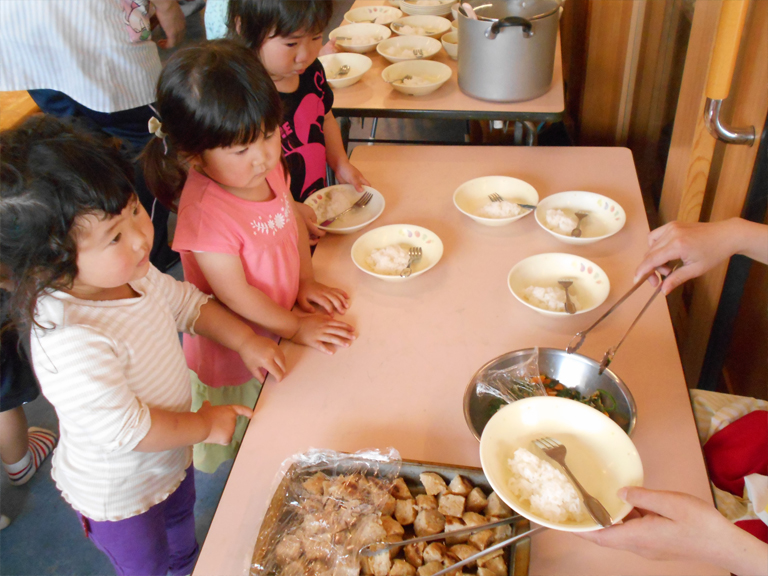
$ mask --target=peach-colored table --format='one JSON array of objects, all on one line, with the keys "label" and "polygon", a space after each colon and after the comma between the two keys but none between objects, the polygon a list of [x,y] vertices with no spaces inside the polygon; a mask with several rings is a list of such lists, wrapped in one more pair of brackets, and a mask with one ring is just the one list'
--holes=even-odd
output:
[{"label": "peach-colored table", "polygon": [[[508,351],[535,346],[564,347],[575,332],[589,325],[631,286],[633,271],[645,251],[648,228],[631,152],[622,148],[376,146],[355,148],[351,160],[386,198],[386,209],[374,226],[405,222],[426,227],[443,239],[444,258],[428,273],[399,284],[385,283],[358,270],[350,259],[350,247],[361,232],[347,236],[329,236],[321,241],[313,259],[318,280],[347,289],[353,300],[346,318],[356,326],[360,338],[349,348],[330,356],[284,341],[290,373],[281,384],[268,378],[222,497],[195,571],[195,576],[244,574],[279,467],[286,458],[312,447],[346,451],[393,446],[407,459],[479,466],[478,444],[463,421],[462,398],[470,378],[486,361]],[[712,501],[666,302],[658,298],[624,343],[611,368],[630,386],[638,406],[638,423],[633,438],[643,459],[646,486],[687,492]],[[531,215],[507,227],[489,228],[476,224],[453,207],[452,193],[461,182],[484,175],[510,175],[531,183],[543,197],[563,190],[591,190],[612,197],[627,210],[627,226],[612,238],[583,248],[562,244],[539,228]],[[516,301],[506,286],[507,273],[518,260],[533,254],[558,251],[578,254],[597,262],[609,276],[612,286],[607,303],[591,313],[564,319],[546,318]],[[652,562],[627,553],[602,549],[569,534],[549,531],[533,537],[531,575],[726,574],[712,566],[695,562]],[[581,352],[595,359],[618,340],[651,293],[647,284],[588,337]]]},{"label": "peach-colored table", "polygon": [[[436,91],[426,96],[409,96],[396,91],[381,78],[381,71],[391,64],[374,50],[365,54],[372,60],[372,68],[355,84],[346,88],[334,89],[334,114],[338,117],[406,118],[550,122],[561,120],[564,112],[564,94],[561,49],[559,33],[552,82],[548,92],[530,101],[504,103],[488,102],[468,96],[461,91],[458,85],[457,62],[451,59],[443,48],[431,59],[448,65],[452,70],[453,76]],[[352,8],[385,4],[384,0],[357,0]]]}]

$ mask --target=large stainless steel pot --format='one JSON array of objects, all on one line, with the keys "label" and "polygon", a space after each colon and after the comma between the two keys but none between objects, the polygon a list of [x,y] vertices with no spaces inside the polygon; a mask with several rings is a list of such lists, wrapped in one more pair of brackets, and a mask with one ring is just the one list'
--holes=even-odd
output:
[{"label": "large stainless steel pot", "polygon": [[549,88],[552,80],[561,1],[557,0],[470,0],[478,19],[471,19],[459,9],[458,80],[460,89],[470,96],[485,100],[505,102],[529,100],[544,94]]}]

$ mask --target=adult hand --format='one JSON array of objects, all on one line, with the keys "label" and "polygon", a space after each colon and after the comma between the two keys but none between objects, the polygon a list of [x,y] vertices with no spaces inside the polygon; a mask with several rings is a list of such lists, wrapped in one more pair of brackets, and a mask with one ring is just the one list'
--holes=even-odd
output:
[{"label": "adult hand", "polygon": [[370,184],[360,171],[356,168],[348,161],[341,161],[335,171],[336,178],[339,183],[353,185],[358,192],[364,192],[363,186],[366,185],[370,186]]},{"label": "adult hand", "polygon": [[[649,249],[635,273],[635,281],[656,267],[665,273],[670,270],[664,266],[670,261],[680,259],[684,263],[663,281],[662,292],[667,295],[678,286],[688,280],[699,276],[731,257],[738,249],[735,241],[738,234],[736,219],[712,223],[683,223],[674,221],[652,231],[648,236]],[[650,281],[655,286],[659,282],[654,274]]]},{"label": "adult hand", "polygon": [[166,39],[162,39],[157,42],[158,47],[165,49],[171,48],[177,45],[184,39],[186,28],[186,20],[177,0],[153,0],[156,10],[155,14],[165,34]]},{"label": "adult hand", "polygon": [[203,442],[212,444],[227,445],[231,442],[235,429],[237,416],[244,416],[250,419],[253,414],[253,410],[241,405],[234,405],[212,406],[209,401],[205,401],[197,413],[203,419],[208,430],[208,434]]},{"label": "adult hand", "polygon": [[636,507],[622,524],[595,531],[577,533],[578,536],[602,546],[629,551],[644,557],[657,560],[697,560],[710,562],[739,574],[768,574],[768,546],[732,524],[711,505],[691,495],[676,492],[651,490],[637,487],[624,487],[619,492],[619,497]]}]

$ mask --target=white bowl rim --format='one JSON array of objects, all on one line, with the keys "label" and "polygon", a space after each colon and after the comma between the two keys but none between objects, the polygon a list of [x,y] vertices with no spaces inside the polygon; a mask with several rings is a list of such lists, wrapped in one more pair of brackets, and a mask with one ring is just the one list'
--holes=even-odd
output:
[{"label": "white bowl rim", "polygon": [[[562,252],[546,252],[544,253],[534,254],[519,261],[511,268],[507,275],[507,287],[516,299],[528,307],[537,312],[552,316],[563,317],[574,316],[592,311],[604,304],[610,294],[611,283],[608,276],[603,268],[587,258],[578,255]],[[595,268],[601,272],[605,278],[606,284],[608,291],[605,298],[600,302],[589,308],[577,311],[573,314],[569,314],[563,310],[563,312],[544,309],[536,306],[528,302],[513,291],[510,280],[515,269],[527,261],[537,258],[542,256],[547,256],[568,257],[582,260]]]},{"label": "white bowl rim", "polygon": [[[391,28],[391,25],[395,23],[401,23],[404,25],[409,25],[408,22],[401,22],[405,20],[416,18],[436,18],[443,20],[449,24],[450,27],[423,35],[431,37],[437,35],[441,35],[450,31],[452,26],[451,21],[443,16],[427,14],[414,14],[412,15],[406,15],[393,21],[389,26],[396,34],[401,35],[395,28]],[[422,35],[420,34],[407,34],[403,36]]]},{"label": "white bowl rim", "polygon": [[[398,67],[402,68],[406,65],[410,65],[414,63],[422,63],[429,67],[433,67],[439,70],[443,73],[447,72],[448,76],[443,80],[419,86],[417,88],[426,88],[438,85],[442,85],[450,79],[453,73],[452,69],[448,65],[434,60],[422,59],[409,59],[393,63],[383,69],[381,73],[382,79],[387,82],[387,71],[394,67]],[[421,66],[422,64],[417,64]]]},{"label": "white bowl rim", "polygon": [[[381,210],[372,218],[363,224],[341,228],[323,227],[318,224],[318,228],[327,232],[339,234],[352,233],[368,226],[380,217],[386,207],[386,199],[380,191],[370,186],[363,185],[364,189],[367,191],[373,191],[381,198],[382,204]],[[328,191],[334,188],[352,186],[351,184],[346,184],[338,183],[333,185],[327,186],[314,192],[307,197],[304,202],[319,193]]]},{"label": "white bowl rim", "polygon": [[[430,36],[414,35],[395,35],[383,40],[376,45],[376,52],[386,59],[391,58],[400,58],[389,54],[385,54],[383,51],[385,47],[402,43],[406,43],[414,39],[420,39],[438,42],[437,46],[432,45],[434,49],[434,52],[430,53],[429,56],[425,56],[421,59],[426,59],[439,53],[442,46],[439,40]],[[406,58],[394,63],[402,62],[412,60],[417,60],[417,58]],[[431,42],[427,42],[427,44],[431,44]]]},{"label": "white bowl rim", "polygon": [[359,26],[374,26],[387,30],[386,35],[383,39],[373,43],[367,44],[345,44],[342,46],[347,46],[359,48],[376,46],[378,43],[391,37],[392,31],[389,25],[384,25],[367,22],[353,22],[335,28],[329,32],[329,39],[332,39],[341,34],[341,31],[350,27]]},{"label": "white bowl rim", "polygon": [[526,216],[536,210],[529,210],[519,215],[506,218],[493,218],[469,213],[461,208],[458,204],[456,199],[461,189],[468,184],[480,180],[494,178],[500,178],[514,180],[523,183],[528,186],[536,193],[537,199],[535,204],[539,205],[538,196],[538,190],[526,181],[515,177],[500,175],[487,175],[468,180],[459,185],[454,192],[453,197],[454,206],[462,213],[471,218],[490,223],[495,222],[513,222]]},{"label": "white bowl rim", "polygon": [[[563,237],[568,238],[568,242],[573,243],[593,243],[610,237],[616,234],[622,230],[626,224],[626,211],[620,203],[612,198],[603,194],[584,190],[569,190],[555,193],[540,199],[534,214],[536,222],[546,231],[556,237]],[[623,221],[619,227],[613,232],[601,236],[571,237],[554,231],[548,228],[539,218],[539,209],[554,209],[554,206],[547,206],[549,200],[562,195],[569,195],[574,193],[583,194],[607,199],[620,207],[624,216]]]},{"label": "white bowl rim", "polygon": [[406,278],[401,278],[404,280],[418,276],[430,270],[436,266],[442,258],[444,251],[444,245],[441,238],[431,230],[414,224],[400,223],[380,226],[367,231],[357,238],[350,249],[350,257],[357,268],[366,273],[374,277],[384,280],[401,280],[400,276],[380,274],[367,269],[360,265],[354,257],[355,249],[358,244],[362,241],[364,237],[382,229],[407,227],[417,229],[428,232],[439,242],[440,252],[439,257],[428,267],[421,270],[415,271]]}]

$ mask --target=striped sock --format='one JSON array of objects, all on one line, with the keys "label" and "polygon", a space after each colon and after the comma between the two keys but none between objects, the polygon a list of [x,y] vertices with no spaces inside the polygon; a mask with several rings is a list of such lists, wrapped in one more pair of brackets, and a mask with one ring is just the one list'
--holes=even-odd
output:
[{"label": "striped sock", "polygon": [[5,465],[10,481],[14,485],[22,485],[29,481],[44,461],[51,453],[56,444],[57,438],[56,434],[48,430],[36,427],[30,427],[28,433],[28,442],[29,448],[27,454],[18,462],[14,464]]}]

